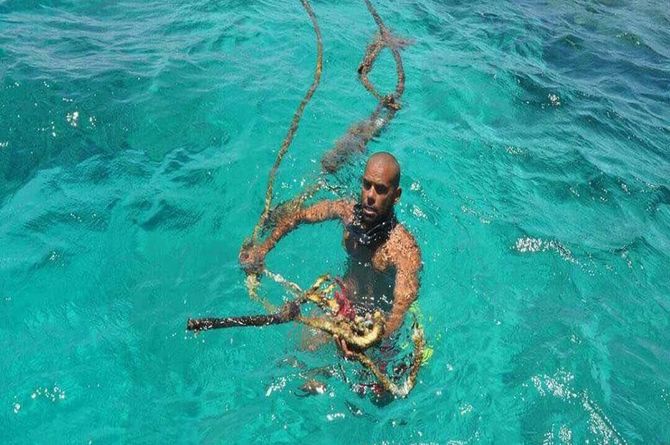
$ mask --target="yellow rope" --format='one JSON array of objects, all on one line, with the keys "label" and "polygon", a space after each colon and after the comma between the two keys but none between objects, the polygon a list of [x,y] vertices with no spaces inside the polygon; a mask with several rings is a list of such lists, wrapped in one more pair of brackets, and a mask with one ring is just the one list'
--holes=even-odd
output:
[{"label": "yellow rope", "polygon": [[307,0],[301,0],[303,6],[309,16],[313,26],[317,41],[317,57],[313,80],[311,85],[295,112],[291,124],[283,141],[269,175],[268,183],[264,203],[264,209],[253,232],[252,239],[255,244],[269,213],[273,195],[273,189],[277,171],[297,131],[301,117],[308,103],[311,99],[319,84],[322,71],[323,50],[321,32],[313,10]]},{"label": "yellow rope", "polygon": [[373,314],[370,327],[360,321],[350,321],[336,316],[340,306],[334,299],[325,297],[333,289],[334,283],[329,275],[324,275],[318,278],[308,290],[300,293],[296,292],[299,288],[296,284],[289,281],[277,274],[270,274],[274,279],[296,294],[300,302],[310,301],[316,304],[329,315],[319,317],[304,317],[299,315],[295,321],[333,336],[336,335],[360,350],[353,352],[353,356],[377,378],[385,389],[397,397],[406,397],[415,385],[417,376],[420,368],[424,362],[426,346],[424,334],[415,314],[412,330],[412,338],[414,345],[413,358],[409,373],[403,384],[399,386],[393,382],[363,351],[381,341],[384,329],[384,321],[382,313],[377,311]]},{"label": "yellow rope", "polygon": [[[358,71],[360,80],[379,102],[369,121],[374,121],[383,109],[387,110],[384,127],[400,107],[399,100],[404,91],[405,78],[402,63],[398,49],[390,43],[390,33],[369,0],[365,0],[366,6],[378,26],[380,34],[367,49]],[[311,288],[304,292],[297,284],[264,268],[263,273],[298,297],[300,302],[309,301],[316,303],[322,309],[331,311],[331,317],[298,317],[296,321],[311,327],[334,335],[335,331],[345,340],[349,339],[351,344],[359,344],[364,349],[380,341],[383,330],[383,319],[380,314],[376,314],[375,323],[364,338],[354,334],[354,322],[349,326],[346,321],[332,316],[336,312],[337,306],[333,299],[324,297],[333,290],[334,284],[330,283],[324,289],[323,284],[330,282],[330,277],[326,275],[319,278]],[[316,36],[317,46],[317,57],[312,84],[297,108],[270,172],[264,202],[264,208],[253,231],[250,242],[256,244],[270,213],[272,204],[274,183],[278,169],[292,142],[305,109],[317,88],[321,78],[323,62],[323,50],[321,33],[313,10],[307,0],[301,0],[302,5],[309,16]],[[397,397],[405,397],[413,387],[422,361],[425,344],[422,329],[415,323],[413,330],[413,338],[415,346],[413,363],[408,377],[402,387],[398,386],[373,362],[361,351],[354,353],[355,358],[373,373],[386,389]],[[397,81],[395,92],[391,95],[383,96],[378,93],[367,77],[378,55],[385,46],[391,50],[396,65]],[[251,298],[261,303],[267,312],[275,312],[276,308],[265,298],[257,294],[260,283],[258,275],[248,274],[246,282],[247,289]],[[291,212],[321,189],[324,184],[320,174],[319,180],[298,196],[286,204]],[[371,139],[372,134],[366,138],[365,143]]]},{"label": "yellow rope", "polygon": [[361,352],[354,353],[356,358],[360,363],[371,371],[380,382],[384,388],[395,396],[403,398],[406,397],[416,384],[416,379],[420,368],[423,363],[424,350],[425,346],[425,340],[422,328],[416,322],[413,328],[412,339],[415,346],[412,363],[408,376],[400,387],[394,382],[384,373],[380,369],[371,359]]},{"label": "yellow rope", "polygon": [[364,0],[368,9],[372,16],[378,27],[383,44],[391,50],[394,60],[396,64],[396,68],[398,79],[395,93],[398,99],[404,92],[405,79],[404,70],[398,48],[394,45],[390,44],[392,39],[390,32],[372,4],[370,0]]}]

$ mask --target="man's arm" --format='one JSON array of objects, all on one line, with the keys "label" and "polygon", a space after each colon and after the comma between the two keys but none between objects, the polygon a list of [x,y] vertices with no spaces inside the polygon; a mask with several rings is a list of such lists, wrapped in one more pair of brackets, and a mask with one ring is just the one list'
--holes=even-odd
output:
[{"label": "man's arm", "polygon": [[278,241],[284,236],[295,228],[299,223],[314,223],[332,219],[347,219],[352,211],[352,204],[344,200],[336,201],[321,201],[307,208],[301,208],[278,221],[276,227],[262,244],[245,249],[240,254],[240,261],[245,268],[252,269],[262,264],[267,253],[272,250]]},{"label": "man's arm", "polygon": [[336,201],[321,201],[307,208],[302,208],[280,220],[275,228],[268,238],[262,243],[260,247],[264,255],[268,253],[276,244],[280,239],[295,228],[299,223],[316,223],[331,219],[345,219],[347,212],[347,208],[352,206],[345,201],[340,200]]},{"label": "man's arm", "polygon": [[419,275],[421,268],[421,257],[419,248],[411,234],[403,230],[401,240],[395,245],[392,260],[396,268],[396,278],[394,290],[394,300],[392,309],[386,320],[385,332],[385,336],[390,336],[394,331],[400,327],[404,319],[406,313],[413,301],[417,298],[419,287]]}]

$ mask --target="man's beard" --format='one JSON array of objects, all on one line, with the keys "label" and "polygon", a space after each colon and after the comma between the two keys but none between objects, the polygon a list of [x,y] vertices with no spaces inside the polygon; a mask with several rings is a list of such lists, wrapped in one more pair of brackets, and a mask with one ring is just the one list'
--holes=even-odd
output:
[{"label": "man's beard", "polygon": [[383,215],[379,215],[371,221],[364,217],[363,205],[357,203],[354,207],[354,217],[353,222],[347,227],[357,244],[372,248],[376,248],[389,238],[391,230],[398,224],[393,209]]}]

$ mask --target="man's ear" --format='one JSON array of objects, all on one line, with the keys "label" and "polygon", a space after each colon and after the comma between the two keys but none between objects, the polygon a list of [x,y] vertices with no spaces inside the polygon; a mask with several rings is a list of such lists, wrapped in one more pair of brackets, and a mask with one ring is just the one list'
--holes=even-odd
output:
[{"label": "man's ear", "polygon": [[400,198],[402,193],[402,189],[399,187],[398,186],[395,192],[394,203],[394,204],[398,202]]}]

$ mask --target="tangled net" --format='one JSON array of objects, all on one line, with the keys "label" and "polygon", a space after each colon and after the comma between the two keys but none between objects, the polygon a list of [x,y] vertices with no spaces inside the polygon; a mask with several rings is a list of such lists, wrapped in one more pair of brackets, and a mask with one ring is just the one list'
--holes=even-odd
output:
[{"label": "tangled net", "polygon": [[[321,173],[315,182],[292,200],[272,209],[273,191],[277,172],[293,140],[305,109],[319,85],[323,66],[323,48],[321,32],[314,12],[307,0],[300,0],[311,21],[316,38],[317,53],[313,81],[296,110],[269,174],[263,209],[251,236],[243,245],[243,249],[259,244],[260,235],[284,215],[298,210],[304,202],[325,186],[324,176],[335,173],[348,163],[355,154],[365,152],[368,143],[386,127],[401,107],[400,100],[405,90],[405,75],[399,50],[408,43],[392,35],[369,0],[364,1],[378,28],[378,32],[367,48],[358,69],[359,80],[379,103],[369,117],[352,125],[343,137],[337,140],[334,147],[325,153],[321,161]],[[263,326],[294,321],[345,340],[351,347],[353,357],[371,372],[387,391],[398,397],[406,397],[414,386],[423,358],[425,343],[423,332],[415,318],[412,328],[412,338],[414,345],[414,355],[408,376],[402,385],[397,385],[364,353],[366,349],[379,343],[384,333],[384,317],[380,310],[365,318],[359,316],[352,319],[340,315],[340,305],[335,299],[328,297],[334,286],[333,280],[327,275],[318,278],[312,287],[304,291],[296,284],[266,269],[261,272],[289,290],[296,297],[279,308],[257,293],[260,285],[259,273],[247,274],[246,286],[250,297],[263,305],[268,315],[215,318],[189,319],[186,328],[193,331],[245,326]],[[389,48],[395,62],[397,78],[395,90],[387,95],[379,93],[368,77],[378,56],[384,48]],[[319,316],[304,317],[300,311],[301,305],[308,302],[316,304],[324,313]]]}]

